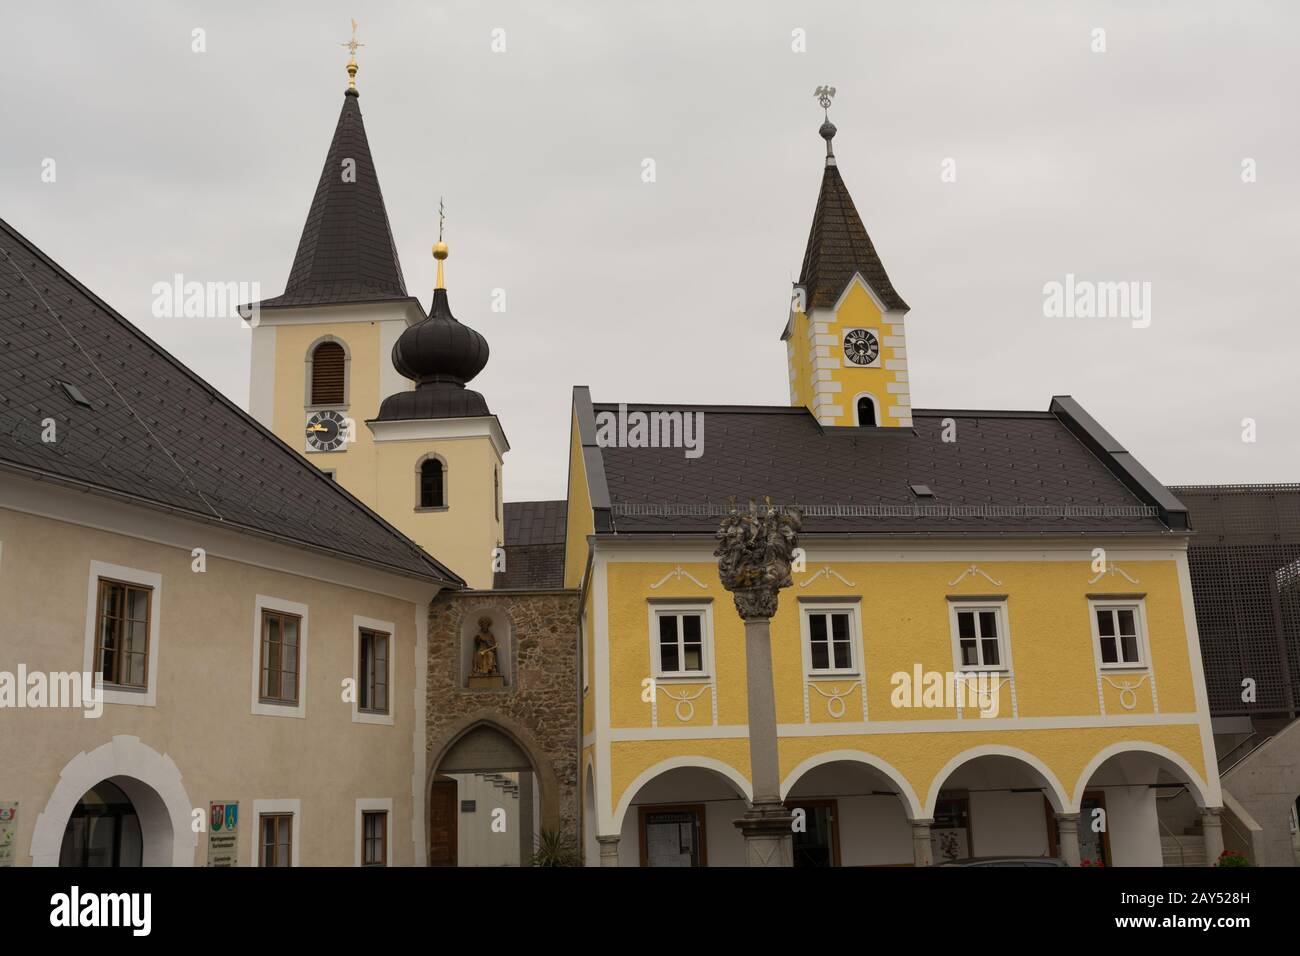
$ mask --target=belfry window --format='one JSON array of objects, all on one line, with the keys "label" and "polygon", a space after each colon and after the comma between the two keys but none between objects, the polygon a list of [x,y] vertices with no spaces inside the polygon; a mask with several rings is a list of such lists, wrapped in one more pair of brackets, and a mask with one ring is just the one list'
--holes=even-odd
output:
[{"label": "belfry window", "polygon": [[868,396],[858,398],[856,408],[858,425],[864,427],[874,427],[878,425],[876,406],[874,400]]},{"label": "belfry window", "polygon": [[435,458],[428,458],[421,463],[419,476],[420,490],[419,500],[421,508],[440,508],[446,505],[444,468],[442,462]]},{"label": "belfry window", "polygon": [[339,343],[331,341],[325,341],[316,346],[311,355],[310,386],[309,404],[313,406],[346,405],[345,384],[345,351]]}]

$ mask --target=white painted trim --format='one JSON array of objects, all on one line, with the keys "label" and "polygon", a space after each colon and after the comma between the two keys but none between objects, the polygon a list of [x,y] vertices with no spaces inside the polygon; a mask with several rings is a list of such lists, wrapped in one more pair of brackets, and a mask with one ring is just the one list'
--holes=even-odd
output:
[{"label": "white painted trim", "polygon": [[636,795],[652,779],[670,770],[689,767],[715,771],[733,784],[747,803],[752,801],[752,788],[747,778],[732,766],[716,759],[695,755],[684,755],[666,759],[645,770],[625,789],[613,814],[612,829],[602,832],[620,834],[624,818]]},{"label": "white painted trim", "polygon": [[[806,684],[809,679],[831,679],[858,678],[864,675],[865,650],[863,640],[860,610],[860,597],[850,601],[816,600],[800,601],[800,638],[805,679],[805,698],[807,694]],[[811,659],[811,633],[809,615],[814,614],[848,613],[851,631],[849,644],[851,660],[848,667],[814,670]]]},{"label": "white painted trim", "polygon": [[[197,837],[191,827],[193,806],[183,784],[180,770],[170,755],[158,753],[135,736],[115,735],[112,740],[87,753],[82,751],[60,770],[58,781],[44,808],[36,820],[29,849],[33,866],[58,866],[65,829],[73,809],[87,791],[104,780],[116,777],[126,777],[150,788],[158,797],[165,812],[155,815],[137,801],[133,801],[141,821],[143,844],[142,862],[146,866],[194,866]],[[157,839],[168,822],[171,830],[170,845]]]},{"label": "white painted trim", "polygon": [[[1142,726],[1184,726],[1197,724],[1198,715],[1193,713],[1135,714],[1124,713],[1104,716],[991,718],[971,719],[916,719],[912,720],[806,724],[779,724],[778,733],[781,738],[870,736],[895,734],[974,733],[1005,731],[1072,729],[1107,729]],[[720,725],[716,727],[613,728],[602,738],[616,742],[748,738],[748,725]],[[587,735],[583,746],[589,746],[597,742],[596,735]]]},{"label": "white painted trim", "polygon": [[[394,726],[395,694],[395,662],[397,654],[396,628],[393,623],[370,618],[354,614],[352,632],[353,636],[352,673],[355,691],[352,702],[352,723]],[[387,668],[388,709],[387,713],[374,713],[360,711],[359,699],[361,693],[360,680],[360,631],[363,629],[384,633],[388,638]]]},{"label": "white painted trim", "polygon": [[386,857],[385,866],[393,867],[393,841],[392,837],[393,821],[393,799],[389,798],[356,798],[355,815],[354,866],[358,867],[362,866],[364,843],[363,815],[364,811],[382,811],[386,813]]},{"label": "white painted trim", "polygon": [[[251,713],[255,715],[283,717],[305,718],[307,683],[308,643],[309,626],[307,605],[283,599],[258,594],[255,599],[253,619]],[[262,616],[264,609],[300,616],[298,671],[298,701],[297,705],[264,703],[260,699],[260,671]]]},{"label": "white painted trim", "polygon": [[381,400],[387,396],[414,389],[415,383],[401,375],[392,364],[391,357],[395,345],[402,332],[408,327],[406,322],[400,319],[379,321],[379,387],[378,394]]},{"label": "white painted trim", "polygon": [[591,583],[595,616],[594,640],[595,646],[594,666],[595,686],[594,692],[597,789],[598,835],[617,834],[621,832],[621,816],[616,827],[612,797],[611,722],[610,689],[612,685],[609,634],[609,599],[608,570],[609,556],[598,549],[592,560]]},{"label": "white painted trim", "polygon": [[896,786],[910,820],[922,819],[921,805],[911,784],[904,775],[884,759],[865,751],[853,749],[837,749],[816,754],[804,760],[787,775],[781,784],[780,793],[783,800],[787,799],[794,786],[805,774],[819,766],[834,762],[847,762],[864,764],[879,771]]},{"label": "white painted trim", "polygon": [[923,810],[923,818],[932,818],[940,791],[947,780],[959,767],[973,760],[987,756],[1003,756],[1016,759],[1026,764],[1038,772],[1048,784],[1046,794],[1055,812],[1069,812],[1066,808],[1071,806],[1070,798],[1051,769],[1038,757],[1024,750],[999,744],[986,744],[968,749],[952,757],[932,779],[927,798]]},{"label": "white painted trim", "polygon": [[412,299],[387,301],[349,304],[311,305],[259,310],[259,327],[285,325],[327,325],[353,323],[378,323],[397,319],[409,327],[425,317],[421,306]]},{"label": "white painted trim", "polygon": [[[707,599],[699,600],[682,599],[669,602],[647,601],[649,646],[651,674],[657,682],[710,682],[714,674],[712,601]],[[658,616],[664,613],[679,615],[684,614],[697,614],[702,617],[702,670],[698,672],[686,671],[664,672],[661,667],[661,656],[657,653],[659,649],[658,632]],[[679,647],[681,642],[679,633]]]},{"label": "white painted trim", "polygon": [[855,271],[831,309],[832,314],[837,316],[844,304],[854,284],[860,285],[866,291],[883,318],[888,314],[899,316],[897,312],[890,313],[883,302],[860,272]]},{"label": "white painted trim", "polygon": [[1187,554],[1185,548],[1176,558],[1180,597],[1182,606],[1196,711],[1200,719],[1203,763],[1206,768],[1206,798],[1209,806],[1219,806],[1223,803],[1206,685],[1193,597]]},{"label": "white painted trim", "polygon": [[276,327],[260,322],[251,330],[250,359],[249,412],[265,428],[272,429],[274,417],[277,333]]},{"label": "white painted trim", "polygon": [[376,442],[409,441],[433,441],[485,437],[490,438],[499,460],[510,448],[496,415],[483,416],[441,419],[427,419],[388,421],[372,420],[365,422]]},{"label": "white painted trim", "polygon": [[[947,600],[950,620],[950,639],[954,672],[976,673],[981,672],[1000,674],[1012,677],[1014,673],[1011,649],[1011,641],[1007,600],[972,599]],[[999,666],[967,665],[962,664],[958,623],[958,613],[962,611],[982,611],[993,610],[997,613],[999,652],[1001,660]],[[984,638],[978,634],[978,621],[977,617],[977,650],[982,660],[983,649],[980,643]]]},{"label": "white painted trim", "polygon": [[[1152,670],[1151,654],[1144,597],[1117,597],[1104,599],[1092,598],[1087,599],[1091,629],[1098,672],[1122,672],[1144,673]],[[1099,609],[1117,610],[1122,609],[1133,609],[1135,613],[1137,647],[1140,659],[1136,662],[1105,663],[1101,655],[1099,627],[1096,614]],[[1115,635],[1117,656],[1123,654],[1118,630]]]},{"label": "white painted trim", "polygon": [[[98,673],[94,656],[97,623],[96,618],[98,603],[99,578],[110,578],[151,588],[149,633],[147,637],[148,651],[146,685],[145,691],[118,690],[104,685],[102,690],[103,702],[107,704],[154,707],[157,701],[157,686],[160,652],[162,643],[161,608],[162,577],[160,573],[131,568],[91,559],[89,567],[86,619],[83,652],[83,672]],[[96,687],[100,686],[96,676]]]},{"label": "white painted trim", "polygon": [[1084,794],[1092,777],[1105,761],[1119,754],[1130,752],[1146,753],[1160,757],[1175,765],[1188,779],[1191,794],[1199,807],[1221,805],[1221,799],[1216,803],[1210,797],[1212,789],[1207,783],[1182,756],[1167,747],[1147,741],[1128,740],[1113,743],[1098,751],[1080,773],[1074,789],[1069,812],[1079,812]]},{"label": "white painted trim", "polygon": [[260,867],[261,835],[261,815],[266,814],[292,813],[291,834],[292,845],[291,852],[291,867],[300,867],[301,833],[301,799],[257,799],[253,801],[252,851],[249,858],[249,866]]},{"label": "white painted trim", "polygon": [[[824,564],[867,563],[951,562],[964,565],[1032,561],[1071,561],[1090,565],[1093,559],[1091,549],[1079,544],[1077,540],[1061,541],[1034,539],[986,542],[977,540],[957,545],[950,539],[873,539],[817,541],[815,536],[803,536],[810,570]],[[716,564],[712,539],[691,546],[678,539],[620,541],[606,538],[598,542],[600,553],[612,562],[633,563]],[[1185,555],[1185,541],[1178,547],[1167,541],[1156,541],[1153,546],[1145,542],[1113,542],[1107,545],[1109,554],[1124,553],[1129,561],[1175,561],[1180,554]]]}]

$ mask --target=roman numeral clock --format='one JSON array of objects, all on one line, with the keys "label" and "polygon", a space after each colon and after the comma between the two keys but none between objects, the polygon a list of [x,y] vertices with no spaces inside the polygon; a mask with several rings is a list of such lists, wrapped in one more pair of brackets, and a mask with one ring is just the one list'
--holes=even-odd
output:
[{"label": "roman numeral clock", "polygon": [[309,416],[306,426],[306,449],[311,452],[330,452],[339,450],[347,442],[348,422],[338,411],[327,409],[314,412]]},{"label": "roman numeral clock", "polygon": [[844,333],[843,348],[846,359],[855,366],[875,366],[879,364],[880,347],[876,335],[867,329],[857,328],[848,330]]}]

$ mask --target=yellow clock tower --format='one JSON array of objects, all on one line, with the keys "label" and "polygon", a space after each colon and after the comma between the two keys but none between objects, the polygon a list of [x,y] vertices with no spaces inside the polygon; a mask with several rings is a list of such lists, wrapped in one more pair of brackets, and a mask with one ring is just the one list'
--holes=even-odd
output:
[{"label": "yellow clock tower", "polygon": [[283,295],[258,303],[252,336],[250,411],[262,423],[394,527],[441,560],[474,588],[491,588],[503,540],[503,456],[509,447],[500,424],[481,394],[465,387],[488,361],[488,345],[481,335],[453,318],[442,276],[448,246],[436,244],[437,284],[428,313],[407,291],[361,114],[354,56],[348,65],[349,85]]},{"label": "yellow clock tower", "polygon": [[[909,307],[893,287],[840,174],[831,143],[837,130],[827,117],[819,131],[826,144],[826,160],[821,187],[799,279],[793,293],[788,321],[782,337],[787,346],[792,405],[807,407],[823,426],[908,427],[912,424],[904,319]],[[835,89],[821,86],[816,92],[824,109],[828,109]]]}]

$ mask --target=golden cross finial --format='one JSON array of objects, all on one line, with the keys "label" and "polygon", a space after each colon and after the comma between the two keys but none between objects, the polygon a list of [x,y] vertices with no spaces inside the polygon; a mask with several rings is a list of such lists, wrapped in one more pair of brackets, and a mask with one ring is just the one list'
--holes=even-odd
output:
[{"label": "golden cross finial", "polygon": [[356,52],[358,48],[364,46],[365,44],[358,42],[356,35],[358,25],[356,19],[351,19],[352,33],[352,38],[347,42],[340,45],[350,50],[351,57],[347,65],[347,71],[349,75],[349,89],[356,90],[355,78],[357,71]]},{"label": "golden cross finial", "polygon": [[440,196],[439,209],[439,228],[438,241],[443,242],[443,228],[445,220],[445,214],[443,198]]},{"label": "golden cross finial", "polygon": [[442,197],[439,198],[439,230],[438,241],[433,247],[433,256],[437,262],[436,273],[436,289],[444,289],[444,271],[443,264],[449,253],[448,247],[443,240],[443,228],[445,220],[445,209]]}]

